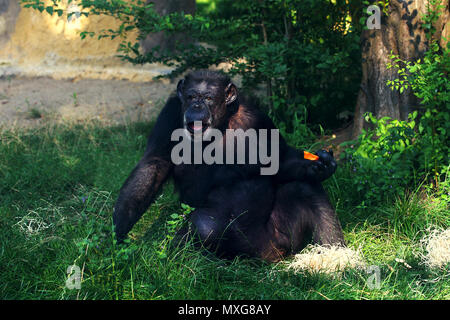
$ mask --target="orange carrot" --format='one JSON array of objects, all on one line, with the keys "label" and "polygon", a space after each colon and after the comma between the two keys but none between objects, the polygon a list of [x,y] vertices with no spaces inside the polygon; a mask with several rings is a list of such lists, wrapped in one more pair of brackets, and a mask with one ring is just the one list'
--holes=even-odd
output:
[{"label": "orange carrot", "polygon": [[304,159],[315,161],[319,159],[319,157],[313,154],[306,151],[304,151]]}]

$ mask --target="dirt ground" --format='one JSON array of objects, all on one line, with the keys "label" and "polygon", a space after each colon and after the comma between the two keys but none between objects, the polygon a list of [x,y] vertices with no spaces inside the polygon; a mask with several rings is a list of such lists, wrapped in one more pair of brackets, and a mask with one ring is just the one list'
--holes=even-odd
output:
[{"label": "dirt ground", "polygon": [[119,124],[131,121],[146,120],[155,117],[169,95],[175,89],[176,83],[171,83],[167,80],[146,82],[133,82],[125,80],[103,80],[91,79],[69,80],[59,80],[43,77],[36,78],[16,77],[0,77],[0,128],[14,128],[33,127],[53,123],[57,123],[65,121],[75,122],[95,119],[107,125]]},{"label": "dirt ground", "polygon": [[[143,82],[134,82],[126,80],[102,80],[96,79],[60,80],[44,77],[35,78],[19,77],[0,77],[0,129],[4,129],[38,127],[44,125],[65,122],[82,122],[94,120],[105,125],[113,125],[139,121],[147,121],[155,118],[163,106],[167,98],[176,89],[176,82],[172,83],[168,80]],[[346,127],[335,131],[332,135],[320,138],[325,141],[326,149],[333,149],[337,157],[341,150],[340,143],[351,139],[351,126]]]}]

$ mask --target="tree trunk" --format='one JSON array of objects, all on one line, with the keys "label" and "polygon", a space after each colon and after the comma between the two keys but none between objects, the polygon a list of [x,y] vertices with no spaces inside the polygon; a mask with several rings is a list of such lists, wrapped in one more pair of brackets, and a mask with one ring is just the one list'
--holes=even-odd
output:
[{"label": "tree trunk", "polygon": [[[145,52],[149,52],[153,47],[159,46],[163,50],[173,50],[177,41],[180,41],[185,43],[189,41],[189,37],[185,34],[180,34],[168,36],[163,33],[165,32],[160,32],[154,33],[148,35],[145,40],[141,41],[141,46]],[[151,2],[154,3],[154,8],[159,14],[164,15],[176,12],[183,12],[187,14],[194,14],[196,9],[196,4],[195,0],[148,0],[147,3]]]},{"label": "tree trunk", "polygon": [[[418,103],[416,98],[412,93],[410,89],[406,90],[401,94],[397,91],[393,91],[386,85],[387,81],[399,78],[396,70],[387,68],[391,51],[404,60],[413,61],[423,56],[428,45],[424,30],[421,27],[421,18],[427,11],[427,0],[390,0],[388,10],[388,16],[381,12],[381,29],[363,30],[361,37],[362,63],[362,78],[355,111],[352,137],[356,138],[367,125],[364,120],[365,112],[371,112],[378,118],[388,116],[397,119],[405,120]],[[445,6],[439,19],[434,25],[437,30],[433,37],[440,40],[443,47],[444,37],[448,37],[450,29],[448,24],[449,12],[449,0],[442,0],[441,4]]]}]

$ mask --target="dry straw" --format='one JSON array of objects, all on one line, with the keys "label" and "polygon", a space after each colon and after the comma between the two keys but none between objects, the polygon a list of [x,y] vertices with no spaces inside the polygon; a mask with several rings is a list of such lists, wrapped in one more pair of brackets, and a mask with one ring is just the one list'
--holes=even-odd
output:
[{"label": "dry straw", "polygon": [[354,250],[350,248],[339,246],[331,246],[309,245],[300,253],[294,256],[294,259],[287,264],[288,270],[294,270],[294,272],[299,272],[304,271],[312,273],[326,273],[328,274],[341,272],[347,269],[362,269],[366,267],[360,250]]},{"label": "dry straw", "polygon": [[431,231],[429,235],[420,241],[425,251],[425,254],[421,254],[421,257],[424,263],[429,267],[433,269],[440,268],[445,268],[449,264],[450,260],[450,229],[443,230],[439,229],[434,229],[436,230]]}]

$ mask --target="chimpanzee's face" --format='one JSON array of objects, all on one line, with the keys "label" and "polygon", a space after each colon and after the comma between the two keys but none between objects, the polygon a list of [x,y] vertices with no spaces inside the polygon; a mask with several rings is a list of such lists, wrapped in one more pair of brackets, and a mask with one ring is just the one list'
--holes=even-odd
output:
[{"label": "chimpanzee's face", "polygon": [[219,127],[225,116],[227,107],[230,104],[236,99],[237,95],[236,87],[231,83],[224,86],[214,81],[203,80],[197,81],[189,81],[181,80],[178,84],[177,93],[182,103],[183,121],[184,126],[192,135],[196,133],[204,133],[210,128],[215,128]]}]

